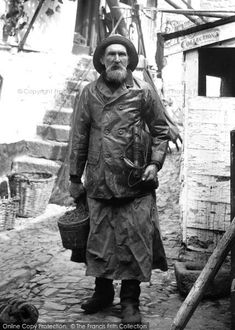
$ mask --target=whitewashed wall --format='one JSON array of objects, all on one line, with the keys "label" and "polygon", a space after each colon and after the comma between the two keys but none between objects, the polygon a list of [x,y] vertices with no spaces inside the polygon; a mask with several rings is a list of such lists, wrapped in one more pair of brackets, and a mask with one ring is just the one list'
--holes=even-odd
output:
[{"label": "whitewashed wall", "polygon": [[227,228],[230,222],[230,131],[235,128],[235,98],[218,98],[196,97],[189,100],[186,108],[185,119],[184,155],[183,174],[183,188],[181,196],[181,203],[183,210],[183,235],[184,239],[188,244],[197,247],[202,247],[209,250],[213,248],[222,234]]},{"label": "whitewashed wall", "polygon": [[32,53],[20,53],[12,54],[8,52],[0,52],[1,59],[0,64],[0,72],[3,78],[3,85],[0,103],[0,143],[8,143],[34,137],[36,133],[36,125],[41,122],[45,111],[55,108],[55,100],[65,87],[65,82],[67,78],[71,77],[75,67],[79,61],[79,57],[71,54],[54,56],[54,54]]}]

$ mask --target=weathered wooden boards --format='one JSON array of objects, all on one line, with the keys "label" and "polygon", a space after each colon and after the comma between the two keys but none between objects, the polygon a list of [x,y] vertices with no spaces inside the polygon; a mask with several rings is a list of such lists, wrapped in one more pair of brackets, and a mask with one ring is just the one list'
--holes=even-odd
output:
[{"label": "weathered wooden boards", "polygon": [[210,246],[211,251],[214,248],[219,238],[230,224],[230,131],[235,128],[235,98],[218,98],[194,97],[188,101],[185,120],[185,147],[183,171],[183,190],[182,194],[183,214],[183,221],[184,239],[191,242],[193,237],[200,241],[214,241]]}]

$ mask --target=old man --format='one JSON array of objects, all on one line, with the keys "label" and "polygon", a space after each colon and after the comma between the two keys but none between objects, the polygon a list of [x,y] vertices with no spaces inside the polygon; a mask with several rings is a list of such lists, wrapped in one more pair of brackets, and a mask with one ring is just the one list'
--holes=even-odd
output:
[{"label": "old man", "polygon": [[[85,86],[75,109],[76,113],[73,132],[72,148],[70,160],[70,195],[75,199],[79,198],[84,185],[86,191],[90,220],[90,231],[87,244],[86,259],[87,266],[86,275],[95,276],[95,288],[92,296],[80,306],[88,313],[94,313],[112,304],[114,296],[113,280],[121,280],[120,299],[123,323],[141,323],[141,315],[139,310],[140,284],[150,280],[152,268],[168,269],[159,229],[156,205],[155,190],[158,184],[157,175],[163,164],[167,149],[169,137],[169,128],[162,110],[150,85],[143,81],[134,77],[132,73],[138,64],[138,55],[134,46],[130,40],[120,35],[112,35],[105,39],[97,46],[93,58],[94,68],[101,74],[97,80]],[[84,174],[84,184],[80,180]]]}]

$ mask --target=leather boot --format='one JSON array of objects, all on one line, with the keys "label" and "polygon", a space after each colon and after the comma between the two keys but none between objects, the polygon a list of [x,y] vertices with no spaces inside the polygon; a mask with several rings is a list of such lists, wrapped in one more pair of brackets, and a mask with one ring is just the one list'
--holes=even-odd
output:
[{"label": "leather boot", "polygon": [[137,280],[123,280],[122,282],[120,294],[120,298],[122,314],[122,323],[141,324],[141,317],[139,309],[140,284],[141,283]]},{"label": "leather boot", "polygon": [[104,278],[96,278],[95,283],[95,291],[91,298],[88,298],[83,304],[82,302],[81,308],[88,314],[96,313],[97,312],[107,307],[112,304],[114,297],[115,292],[113,287],[112,280]]}]

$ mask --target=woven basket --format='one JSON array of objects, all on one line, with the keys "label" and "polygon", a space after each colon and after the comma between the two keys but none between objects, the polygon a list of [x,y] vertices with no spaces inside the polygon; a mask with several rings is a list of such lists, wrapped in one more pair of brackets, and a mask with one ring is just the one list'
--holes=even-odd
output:
[{"label": "woven basket", "polygon": [[0,231],[9,230],[9,229],[13,229],[15,225],[16,213],[19,206],[19,200],[16,198],[11,198],[9,184],[8,179],[7,182],[7,197],[5,198],[0,198]]},{"label": "woven basket", "polygon": [[55,180],[55,176],[50,173],[40,172],[23,172],[21,173],[15,173],[9,176],[9,179],[11,194],[17,198],[19,198],[19,207],[17,213],[18,216],[23,217],[36,217],[44,212],[48,204],[51,195]]},{"label": "woven basket", "polygon": [[87,240],[89,232],[89,218],[87,210],[80,203],[80,206],[73,210],[66,212],[63,216],[58,219],[58,225],[62,241],[63,247],[67,249],[76,250],[80,250],[84,251],[86,248]]}]

